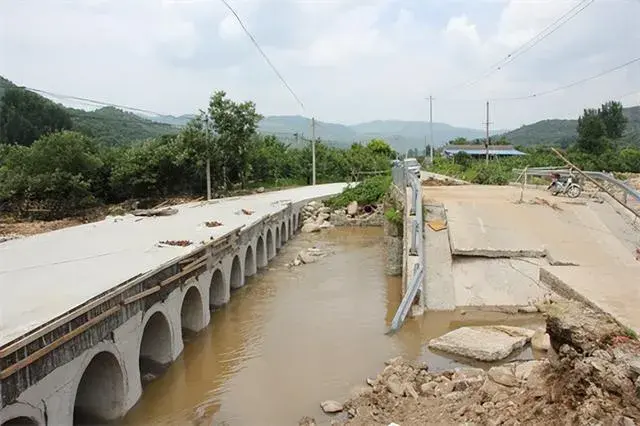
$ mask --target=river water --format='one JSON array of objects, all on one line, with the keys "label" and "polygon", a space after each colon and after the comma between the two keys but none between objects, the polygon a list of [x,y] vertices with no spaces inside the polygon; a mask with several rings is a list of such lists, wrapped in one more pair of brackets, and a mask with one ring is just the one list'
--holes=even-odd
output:
[{"label": "river water", "polygon": [[[401,298],[401,278],[385,276],[381,228],[338,228],[321,234],[301,234],[290,240],[277,257],[242,288],[232,293],[230,304],[212,313],[211,324],[196,336],[190,337],[181,356],[162,376],[145,387],[142,398],[122,422],[128,425],[222,424],[233,425],[295,425],[302,416],[314,416],[318,424],[329,424],[330,419],[321,412],[319,402],[328,399],[345,400],[354,387],[362,385],[367,376],[374,377],[383,367],[383,361],[397,355],[427,360],[432,369],[444,369],[457,365],[456,361],[432,353],[424,348],[424,342],[462,325],[492,323],[516,325],[540,325],[539,317],[516,317],[500,313],[456,312],[428,313],[420,320],[409,320],[398,333],[391,336],[385,334]],[[315,245],[329,249],[332,254],[316,263],[291,268],[287,266],[299,251]],[[526,352],[519,357],[531,357]]]}]

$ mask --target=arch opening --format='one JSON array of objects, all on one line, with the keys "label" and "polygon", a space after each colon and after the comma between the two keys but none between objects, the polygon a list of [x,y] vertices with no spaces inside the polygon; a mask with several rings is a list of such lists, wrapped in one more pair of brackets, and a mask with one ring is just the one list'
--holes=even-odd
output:
[{"label": "arch opening", "polygon": [[244,280],[241,268],[240,258],[236,255],[233,260],[231,268],[230,279],[230,283],[231,289],[236,289],[242,287],[244,283]]},{"label": "arch opening", "polygon": [[256,263],[258,268],[262,268],[266,266],[267,266],[268,261],[267,260],[264,240],[261,235],[257,240],[256,247]]},{"label": "arch opening", "polygon": [[249,245],[246,250],[245,255],[244,270],[246,278],[255,274],[256,265],[255,264],[255,260],[253,252],[253,249],[251,245]]},{"label": "arch opening", "polygon": [[155,312],[149,319],[144,328],[140,346],[139,357],[139,366],[141,382],[144,385],[152,381],[164,372],[172,360],[172,342],[170,326],[166,316],[161,312]]},{"label": "arch opening", "polygon": [[38,422],[32,418],[30,417],[21,416],[9,420],[2,423],[2,426],[37,426]]},{"label": "arch opening", "polygon": [[292,225],[293,221],[291,217],[290,216],[288,223],[288,239],[290,239],[293,235],[293,227]]},{"label": "arch opening", "polygon": [[267,260],[271,260],[275,255],[275,250],[273,238],[273,234],[271,230],[272,229],[268,229],[266,237],[266,244]]},{"label": "arch opening", "polygon": [[222,273],[219,269],[216,269],[212,275],[209,293],[210,295],[209,301],[211,310],[214,310],[224,305],[227,301],[227,295],[224,277]]},{"label": "arch opening", "polygon": [[280,232],[281,238],[281,242],[283,246],[287,241],[287,231],[285,222],[282,222]]},{"label": "arch opening", "polygon": [[297,216],[297,229],[300,229],[302,226],[302,220],[301,213],[298,213]]},{"label": "arch opening", "polygon": [[73,424],[97,424],[114,421],[122,417],[124,413],[124,401],[125,391],[124,376],[120,365],[114,354],[104,351],[95,355],[85,370],[83,374],[76,392],[73,415]]},{"label": "arch opening", "polygon": [[193,286],[189,288],[184,296],[181,308],[181,326],[187,333],[183,332],[183,338],[186,337],[190,333],[195,333],[204,328],[204,320],[203,303],[201,295],[197,287]]},{"label": "arch opening", "polygon": [[276,250],[280,249],[282,244],[281,241],[280,232],[280,228],[276,226],[276,242],[275,244]]}]

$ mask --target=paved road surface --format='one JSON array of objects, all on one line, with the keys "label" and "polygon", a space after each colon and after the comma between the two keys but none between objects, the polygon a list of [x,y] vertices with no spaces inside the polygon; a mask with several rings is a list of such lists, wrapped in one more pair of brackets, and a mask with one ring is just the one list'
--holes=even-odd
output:
[{"label": "paved road surface", "polygon": [[[543,191],[526,189],[523,203],[517,203],[520,197],[520,189],[515,187],[468,186],[424,187],[425,203],[445,204],[450,248],[453,253],[475,256],[493,256],[526,257],[548,253],[547,259],[529,259],[524,263],[514,259],[493,259],[453,257],[453,265],[438,272],[452,274],[456,305],[485,303],[489,304],[520,304],[539,292],[536,288],[536,269],[549,271],[556,282],[609,313],[634,329],[640,332],[640,312],[636,308],[640,303],[640,262],[635,259],[635,248],[640,246],[640,233],[631,226],[608,204],[597,204],[582,198],[582,205],[563,197],[553,197]],[[550,261],[572,263],[578,266],[549,266]],[[442,294],[450,302],[452,296],[434,286],[438,295]],[[540,198],[556,204],[556,209],[540,203]]]},{"label": "paved road surface", "polygon": [[[157,242],[167,240],[189,240],[198,242],[222,235],[240,226],[255,223],[264,216],[283,209],[288,201],[295,202],[316,197],[328,196],[340,192],[345,184],[329,184],[213,201],[209,203],[191,203],[176,207],[180,210],[176,215],[165,217],[140,218],[129,215],[10,241],[0,244],[0,346],[5,343],[90,299],[138,274],[152,270],[164,263],[195,250],[198,246],[182,247],[157,247]],[[202,223],[215,219],[223,223],[221,227],[207,228]],[[254,215],[234,214],[242,208],[253,210]]]}]

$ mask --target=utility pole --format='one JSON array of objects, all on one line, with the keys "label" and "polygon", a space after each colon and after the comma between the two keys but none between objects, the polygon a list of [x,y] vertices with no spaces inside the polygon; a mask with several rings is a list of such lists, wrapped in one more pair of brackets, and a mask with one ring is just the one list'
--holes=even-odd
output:
[{"label": "utility pole", "polygon": [[205,134],[206,168],[206,173],[207,195],[207,201],[211,200],[211,181],[210,158],[210,148],[209,125],[209,118],[208,114],[201,110],[199,111],[204,115],[205,119]]},{"label": "utility pole", "polygon": [[[433,98],[430,94],[429,99],[429,108],[430,128],[430,159],[432,165],[433,163],[433,142],[434,144],[433,137],[433,125],[432,102]],[[426,156],[426,151],[425,154]]]},{"label": "utility pole", "polygon": [[489,144],[490,140],[489,133],[489,125],[491,124],[489,120],[489,101],[487,101],[486,104],[486,130],[485,151],[485,160],[486,164],[488,164],[489,158]]},{"label": "utility pole", "polygon": [[316,164],[315,145],[316,141],[315,130],[315,119],[316,118],[312,117],[311,125],[312,129],[312,185],[316,185]]}]

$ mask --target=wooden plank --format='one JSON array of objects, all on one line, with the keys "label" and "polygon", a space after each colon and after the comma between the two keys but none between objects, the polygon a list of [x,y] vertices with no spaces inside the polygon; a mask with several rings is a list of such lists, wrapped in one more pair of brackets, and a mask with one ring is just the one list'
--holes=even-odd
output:
[{"label": "wooden plank", "polygon": [[156,286],[141,292],[133,296],[126,298],[122,303],[126,305],[134,302],[144,298],[149,295],[153,294],[161,290],[161,286]]},{"label": "wooden plank", "polygon": [[25,367],[34,362],[88,329],[99,322],[116,313],[121,309],[120,305],[113,307],[83,324],[79,327],[59,338],[47,346],[36,351],[27,357],[21,360],[0,372],[0,379],[3,380]]},{"label": "wooden plank", "polygon": [[164,287],[170,284],[196,270],[201,267],[206,265],[208,255],[204,255],[198,263],[195,263],[188,266],[182,271],[162,281],[159,285],[162,287]]}]

